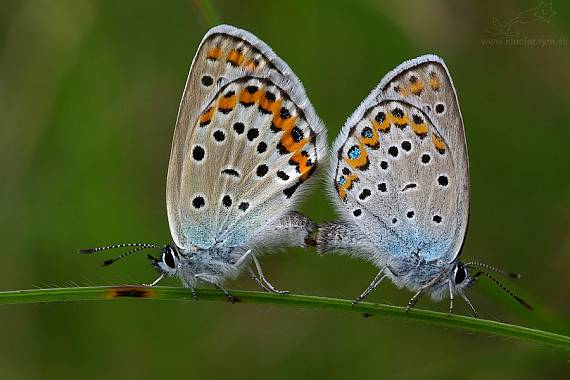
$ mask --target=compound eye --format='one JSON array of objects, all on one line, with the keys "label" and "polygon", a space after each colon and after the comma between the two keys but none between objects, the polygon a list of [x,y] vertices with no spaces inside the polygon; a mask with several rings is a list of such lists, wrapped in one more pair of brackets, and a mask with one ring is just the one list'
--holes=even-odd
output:
[{"label": "compound eye", "polygon": [[165,250],[165,251],[163,254],[162,261],[170,268],[174,269],[175,267],[175,260],[172,253],[172,249],[169,248]]},{"label": "compound eye", "polygon": [[455,273],[455,283],[458,284],[462,283],[465,279],[467,274],[463,264],[460,263],[456,268]]}]

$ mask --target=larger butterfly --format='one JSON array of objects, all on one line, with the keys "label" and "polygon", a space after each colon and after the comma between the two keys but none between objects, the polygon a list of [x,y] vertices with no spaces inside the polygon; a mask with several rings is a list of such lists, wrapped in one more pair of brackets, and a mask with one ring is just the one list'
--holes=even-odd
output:
[{"label": "larger butterfly", "polygon": [[213,28],[204,36],[191,66],[179,109],[171,150],[166,189],[166,201],[172,243],[162,248],[152,244],[123,244],[81,251],[87,254],[115,247],[135,247],[131,251],[105,262],[109,264],[129,254],[148,248],[158,248],[162,250],[160,259],[149,256],[153,266],[161,274],[152,286],[165,276],[179,277],[185,287],[193,289],[199,281],[212,284],[227,292],[221,287],[225,279],[237,277],[243,267],[247,267],[253,277],[265,290],[278,292],[264,276],[257,257],[265,248],[277,246],[305,246],[305,240],[314,227],[312,222],[293,210],[325,151],[326,137],[323,125],[309,101],[300,81],[286,64],[264,43],[249,32],[225,24]]},{"label": "larger butterfly", "polygon": [[[332,152],[337,159],[331,159],[329,179],[333,199],[343,217],[343,221],[323,224],[318,230],[317,246],[320,253],[338,251],[372,261],[380,270],[368,288],[355,300],[355,304],[367,296],[387,277],[399,287],[406,287],[415,292],[407,307],[408,311],[424,292],[429,292],[434,300],[450,297],[449,313],[452,312],[454,295],[459,294],[476,313],[465,292],[482,273],[495,281],[483,268],[518,277],[481,263],[461,263],[460,256],[468,223],[469,207],[469,190],[468,157],[463,123],[455,90],[446,65],[438,56],[426,55],[403,63],[385,76],[347,121],[336,140]],[[526,307],[530,305],[510,293]]]}]

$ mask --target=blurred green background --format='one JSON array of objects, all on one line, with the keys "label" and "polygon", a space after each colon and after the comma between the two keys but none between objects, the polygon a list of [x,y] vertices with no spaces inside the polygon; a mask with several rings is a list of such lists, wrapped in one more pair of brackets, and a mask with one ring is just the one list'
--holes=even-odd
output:
[{"label": "blurred green background", "polygon": [[[169,243],[164,190],[170,146],[179,100],[196,47],[210,24],[193,1],[0,1],[0,133],[2,262],[0,269],[1,290],[70,285],[140,283],[152,281],[156,274],[141,255],[104,269],[98,265],[102,257],[77,256],[76,248],[126,241]],[[350,114],[386,72],[404,60],[430,52],[445,58],[458,90],[469,146],[472,186],[471,221],[463,256],[524,273],[524,279],[507,285],[537,308],[530,313],[494,286],[482,280],[471,292],[472,299],[484,317],[569,334],[570,246],[570,116],[568,94],[570,87],[570,2],[553,1],[553,19],[513,25],[521,37],[554,39],[558,42],[544,47],[514,44],[487,32],[493,16],[505,22],[540,3],[536,1],[423,2],[405,1],[287,1],[214,1],[209,3],[222,22],[248,29],[269,44],[301,78],[316,109],[328,128],[330,142]],[[510,340],[352,314],[262,306],[207,303],[175,303],[129,300],[112,302],[0,306],[0,375],[3,379],[54,378],[235,378],[369,378],[556,379],[570,376],[569,356],[566,352]],[[318,257],[313,250],[298,250],[263,258],[265,271],[276,286],[300,293],[355,298],[377,272],[371,264],[339,256]],[[317,221],[335,218],[322,189],[314,188],[302,210]],[[385,282],[370,300],[404,306],[411,294]],[[447,302],[433,303],[424,297],[418,307],[447,311]],[[257,289],[246,275],[227,287]],[[488,46],[481,39],[498,38],[503,45]],[[459,301],[456,312],[468,313]],[[176,280],[166,280],[164,285],[178,285]]]}]

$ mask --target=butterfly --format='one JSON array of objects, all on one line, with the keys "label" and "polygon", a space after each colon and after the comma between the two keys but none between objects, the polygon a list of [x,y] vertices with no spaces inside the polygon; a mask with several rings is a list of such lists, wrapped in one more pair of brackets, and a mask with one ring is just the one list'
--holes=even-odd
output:
[{"label": "butterfly", "polygon": [[93,253],[113,248],[128,247],[133,249],[103,263],[107,265],[128,255],[146,249],[161,249],[161,258],[148,257],[160,276],[150,285],[154,285],[165,276],[176,277],[195,294],[197,282],[212,284],[231,296],[222,286],[224,280],[237,277],[246,266],[254,280],[268,292],[285,293],[274,288],[264,275],[258,257],[264,249],[275,247],[305,246],[305,240],[316,227],[312,221],[294,210],[325,152],[326,132],[307,96],[302,84],[286,63],[273,52],[270,47],[249,32],[227,25],[219,25],[208,31],[199,46],[191,66],[180,105],[173,138],[166,187],[166,204],[172,243],[163,247],[153,244],[133,243],[81,250],[80,253]]},{"label": "butterfly", "polygon": [[332,148],[328,180],[332,197],[342,217],[341,221],[322,224],[318,230],[316,247],[321,254],[336,251],[372,261],[381,271],[353,304],[365,299],[386,277],[399,287],[406,287],[415,293],[406,307],[407,312],[414,306],[422,294],[429,293],[435,301],[448,296],[450,300],[449,313],[452,313],[454,296],[458,294],[465,300],[475,316],[476,311],[465,292],[482,273],[494,281],[526,307],[532,307],[500,284],[485,269],[518,278],[518,274],[512,274],[479,262],[462,263],[460,257],[468,224],[469,208],[469,166],[464,127],[456,93],[449,71],[441,58],[433,55],[425,55],[405,62],[387,74],[360,105],[343,126]]}]

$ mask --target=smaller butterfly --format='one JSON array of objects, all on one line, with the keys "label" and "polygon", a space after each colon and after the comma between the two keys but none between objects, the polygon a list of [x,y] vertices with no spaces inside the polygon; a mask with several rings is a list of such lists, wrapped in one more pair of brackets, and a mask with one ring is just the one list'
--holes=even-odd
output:
[{"label": "smaller butterfly", "polygon": [[253,278],[264,290],[279,293],[264,276],[258,257],[266,248],[305,246],[305,241],[315,228],[314,223],[294,210],[325,151],[326,131],[309,100],[300,81],[286,64],[263,42],[249,32],[227,25],[211,28],[202,40],[192,64],[180,105],[173,139],[166,186],[166,203],[172,243],[163,247],[152,244],[125,244],[82,250],[81,253],[93,253],[113,248],[130,247],[130,251],[103,263],[108,265],[128,255],[147,249],[160,249],[161,257],[147,256],[160,275],[150,286],[154,285],[165,276],[177,277],[195,294],[194,288],[198,282],[210,283],[234,298],[222,287],[224,280],[237,277],[245,266]]},{"label": "smaller butterfly", "polygon": [[454,295],[461,295],[476,316],[476,311],[465,292],[479,276],[485,275],[525,306],[532,309],[528,304],[504,287],[485,270],[490,270],[516,278],[521,277],[478,262],[462,263],[460,257],[468,222],[469,206],[468,157],[463,123],[455,90],[446,65],[438,56],[426,55],[403,63],[385,76],[347,121],[336,140],[331,154],[338,159],[332,159],[328,179],[335,203],[342,216],[342,221],[322,224],[318,229],[317,248],[320,253],[335,251],[372,261],[380,270],[372,282],[353,304],[365,299],[386,278],[391,279],[397,287],[406,287],[415,293],[406,307],[407,312],[413,307],[423,293],[430,293],[434,300],[450,297],[449,313],[452,314]]}]

